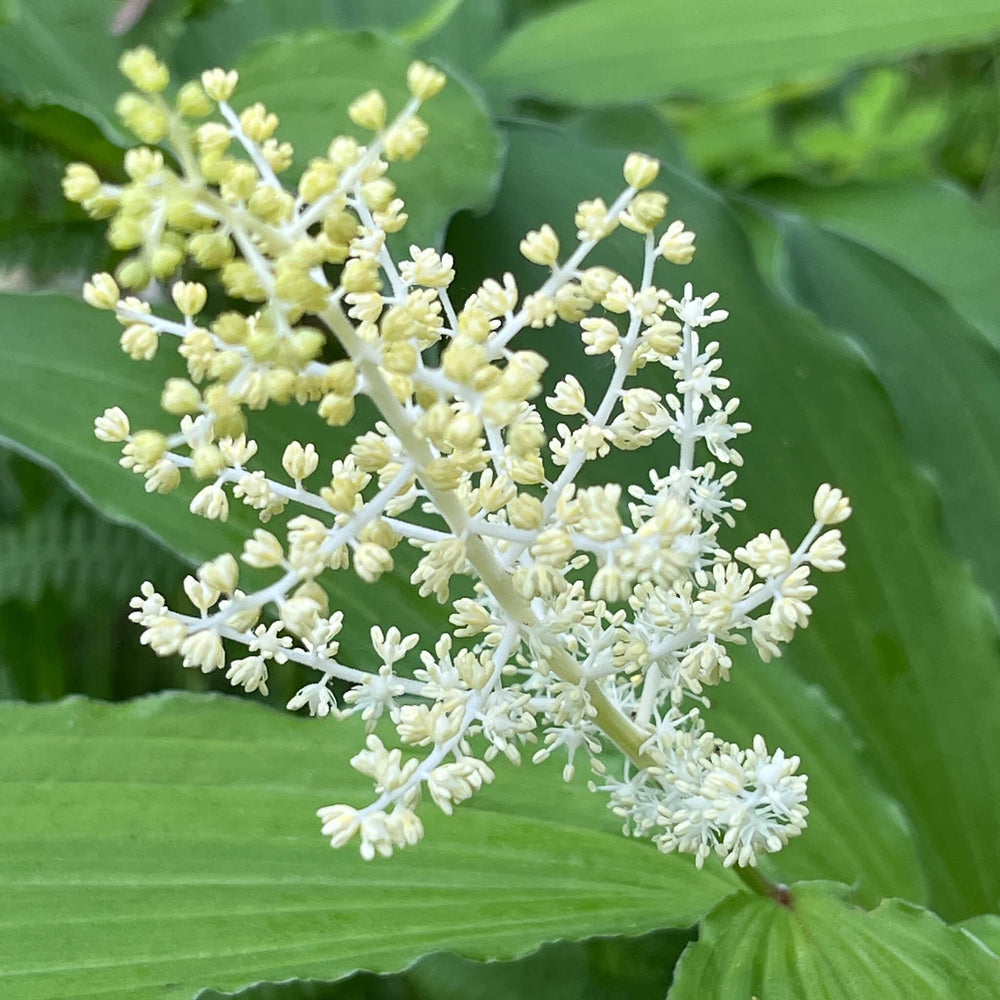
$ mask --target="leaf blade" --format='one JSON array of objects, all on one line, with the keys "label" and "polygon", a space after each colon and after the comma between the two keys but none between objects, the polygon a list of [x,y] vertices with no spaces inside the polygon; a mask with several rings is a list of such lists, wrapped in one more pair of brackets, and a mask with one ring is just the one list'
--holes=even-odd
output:
[{"label": "leaf blade", "polygon": [[205,986],[231,990],[255,981],[299,977],[333,979],[357,968],[398,969],[430,950],[453,949],[478,958],[516,957],[552,937],[584,937],[594,933],[639,932],[674,921],[689,923],[736,885],[729,877],[695,870],[688,860],[662,857],[649,847],[608,832],[602,805],[581,787],[562,787],[552,767],[497,778],[522,782],[527,796],[546,790],[550,819],[524,819],[490,805],[490,791],[448,820],[425,811],[426,841],[385,864],[367,865],[351,851],[331,853],[310,817],[319,803],[368,795],[365,780],[344,767],[347,744],[361,740],[354,724],[333,724],[319,740],[320,724],[226,697],[169,695],[114,706],[73,699],[46,706],[0,705],[1,726],[0,873],[8,903],[0,920],[9,949],[0,961],[0,982],[23,1000],[121,996],[132,990],[178,1000]]}]

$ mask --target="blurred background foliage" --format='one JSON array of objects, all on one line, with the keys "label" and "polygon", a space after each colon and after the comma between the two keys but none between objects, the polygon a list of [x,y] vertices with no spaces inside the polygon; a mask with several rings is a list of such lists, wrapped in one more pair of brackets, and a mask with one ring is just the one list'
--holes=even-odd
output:
[{"label": "blurred background foliage", "polygon": [[[74,298],[87,275],[117,265],[98,225],[62,199],[59,182],[67,162],[87,159],[109,180],[120,179],[123,137],[110,109],[121,85],[114,63],[124,46],[153,44],[182,78],[210,65],[267,59],[285,35],[300,47],[324,40],[316,30],[376,31],[452,72],[508,149],[508,163],[496,169],[488,148],[445,239],[465,269],[458,280],[471,290],[486,272],[516,266],[516,234],[541,221],[561,163],[583,163],[566,199],[604,194],[574,186],[621,147],[646,148],[669,161],[664,187],[703,199],[690,220],[732,243],[704,251],[732,264],[747,299],[774,309],[776,328],[801,327],[803,345],[831,338],[859,367],[842,369],[891,410],[911,464],[886,467],[885,493],[897,490],[919,533],[884,545],[862,535],[856,561],[874,560],[845,586],[879,588],[879,565],[899,571],[893,555],[918,544],[931,567],[940,550],[955,558],[959,610],[938,631],[953,637],[971,622],[964,664],[971,685],[995,682],[1000,532],[997,511],[1000,306],[1000,12],[975,0],[951,8],[926,0],[913,3],[904,30],[864,19],[892,4],[843,3],[841,30],[810,36],[809,14],[830,6],[817,2],[713,0],[697,6],[642,0],[627,5],[599,0],[168,0],[0,0],[0,287],[13,293],[58,292]],[[136,524],[89,495],[49,456],[9,434],[0,453],[0,698],[42,701],[76,693],[113,701],[168,688],[229,690],[227,684],[150,656],[127,619],[127,600],[148,577],[169,597],[177,592],[193,555],[154,523]],[[612,997],[623,967],[632,970],[629,997],[661,997],[686,934],[662,932],[633,941],[551,945],[521,962],[472,968],[461,960],[437,955],[396,976],[359,975],[339,983],[257,987],[238,996],[266,1000],[524,996],[549,976],[552,997]],[[907,770],[869,727],[919,655],[899,635],[926,614],[901,600],[871,614],[872,693],[858,695],[865,669],[824,675],[790,656],[802,680],[823,684],[849,727],[876,751],[873,771],[914,816],[941,810],[931,794],[920,800],[918,768]],[[940,843],[931,832],[922,847],[931,901],[954,920],[995,905],[996,893],[934,870]],[[517,229],[506,251],[483,250],[474,237],[493,198],[492,227]],[[797,447],[764,410],[759,451]],[[271,703],[283,705],[302,677],[290,671],[272,678]],[[543,122],[566,140],[549,164],[540,153]],[[819,660],[838,656],[836,622],[812,648]],[[0,366],[7,330],[23,320],[10,297],[0,319]],[[820,595],[817,617],[862,608]],[[729,38],[730,50],[698,47],[710,27]],[[949,766],[967,771],[971,788],[976,760],[957,750]],[[737,383],[749,406],[766,385]],[[766,337],[770,318],[739,318]],[[903,707],[893,739],[915,726]],[[802,46],[785,37],[790,20],[805,33]],[[725,298],[730,279],[717,265],[712,274]],[[957,725],[943,708],[934,722],[950,733]],[[947,375],[938,379],[935,339],[939,337]],[[854,474],[849,442],[841,452],[847,480]],[[111,28],[124,11],[130,21],[122,37]],[[798,376],[807,381],[811,356],[805,348]],[[936,646],[923,642],[930,671]],[[736,373],[755,369],[736,355]],[[780,498],[764,514],[783,515]]]}]

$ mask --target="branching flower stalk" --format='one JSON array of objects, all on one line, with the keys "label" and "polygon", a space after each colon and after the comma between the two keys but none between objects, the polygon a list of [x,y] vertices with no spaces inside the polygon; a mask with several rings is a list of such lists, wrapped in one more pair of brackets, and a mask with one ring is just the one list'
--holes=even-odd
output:
[{"label": "branching flower stalk", "polygon": [[[279,516],[277,533],[258,527],[242,548],[242,562],[276,576],[265,589],[243,592],[237,559],[223,553],[184,581],[194,613],[177,612],[147,581],[132,606],[145,644],[206,673],[221,669],[235,686],[266,693],[269,670],[292,660],[318,673],[287,705],[324,719],[361,715],[368,737],[350,764],[374,782],[368,805],[333,804],[319,809],[322,831],[337,848],[356,838],[366,859],[418,842],[424,831],[416,808],[425,794],[447,814],[495,777],[491,764],[500,753],[517,764],[530,743],[535,763],[560,753],[568,781],[581,755],[629,835],[651,837],[660,850],[691,853],[700,868],[711,854],[743,870],[805,829],[807,784],[796,757],[769,750],[760,735],[745,749],[707,732],[699,711],[708,688],[730,677],[729,643],[752,641],[766,662],[810,620],[811,571],[840,571],[844,549],[837,525],[851,514],[847,498],[826,484],[814,496],[815,524],[794,550],[776,529],[728,553],[716,537],[746,505],[729,494],[742,460],[735,441],[748,430],[720,372],[719,344],[706,333],[727,318],[716,294],[672,293],[654,279],[657,266],[689,263],[695,238],[679,219],[666,224],[667,196],[651,189],[660,165],[639,153],[624,162],[625,190],[609,205],[599,198],[577,206],[577,244],[566,256],[548,224],[526,235],[519,249],[547,274],[534,291],[523,295],[510,274],[487,280],[462,304],[451,299],[451,256],[411,245],[406,260],[394,255],[388,241],[408,220],[387,172],[390,163],[417,155],[429,132],[418,111],[446,82],[436,69],[414,62],[407,75],[411,99],[392,122],[378,90],[360,96],[348,109],[354,123],[372,134],[367,146],[342,135],[306,167],[294,191],[281,184],[293,150],[275,138],[278,118],[259,104],[233,110],[237,74],[213,69],[166,101],[167,70],[147,48],[125,54],[120,65],[134,87],[117,105],[122,121],[145,145],[125,153],[126,185],[107,185],[85,164],[68,168],[64,191],[96,218],[110,218],[109,242],[130,254],[115,275],[96,274],[83,292],[90,305],[113,311],[123,328],[121,347],[137,361],[152,358],[164,340],[176,342],[189,376],[167,380],[160,403],[180,423],[176,431],[133,430],[124,411],[113,406],[95,421],[97,437],[122,446],[121,465],[144,477],[147,492],[170,493],[187,474],[204,483],[189,506],[198,516],[225,521],[234,501],[255,509],[262,525]],[[351,572],[369,585],[393,570],[396,549],[405,543],[423,554],[410,580],[421,596],[451,605],[450,628],[428,650],[384,620],[370,627],[377,673],[341,661],[342,619],[320,581]],[[512,343],[524,330],[542,331],[559,321],[578,325],[586,354],[610,357],[609,379],[596,399],[568,372],[540,402],[546,358]],[[315,441],[288,443],[278,472],[260,469],[245,413],[294,402],[317,413]],[[639,483],[580,486],[580,473],[615,449],[634,451],[662,438],[677,442],[677,463]],[[187,260],[217,274],[225,293],[253,308],[206,315],[206,286],[174,280],[170,294],[180,318],[156,313],[149,299],[121,292],[171,280]],[[642,254],[637,281],[586,261],[592,250],[620,225],[636,233]],[[352,425],[348,452],[330,455],[325,428]],[[665,395],[641,383],[644,369],[669,371],[674,389]],[[366,396],[378,414],[373,426],[355,429],[357,396]],[[550,438],[542,410],[559,420]]]}]

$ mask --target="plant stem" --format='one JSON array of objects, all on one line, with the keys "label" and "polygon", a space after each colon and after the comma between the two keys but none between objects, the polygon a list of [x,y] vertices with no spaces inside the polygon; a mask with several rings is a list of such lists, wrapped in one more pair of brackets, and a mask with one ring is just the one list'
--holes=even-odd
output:
[{"label": "plant stem", "polygon": [[782,901],[785,896],[786,891],[784,886],[772,882],[768,879],[755,867],[735,867],[733,870],[750,891],[756,894]]}]

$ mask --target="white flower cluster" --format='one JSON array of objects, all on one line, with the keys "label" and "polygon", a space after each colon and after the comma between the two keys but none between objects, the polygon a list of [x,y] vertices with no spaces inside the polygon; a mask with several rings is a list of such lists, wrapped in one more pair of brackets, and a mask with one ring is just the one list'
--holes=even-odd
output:
[{"label": "white flower cluster", "polygon": [[[422,837],[418,805],[425,792],[446,814],[495,777],[490,765],[499,754],[518,764],[526,744],[539,744],[532,761],[563,754],[567,781],[582,755],[629,832],[653,837],[660,850],[690,852],[699,866],[714,852],[728,865],[753,866],[761,853],[777,850],[805,827],[806,780],[781,750],[770,752],[760,736],[745,750],[706,732],[697,706],[730,672],[729,644],[751,640],[767,661],[810,619],[811,572],[843,569],[839,524],[851,514],[847,498],[827,485],[816,492],[814,526],[794,550],[777,530],[725,552],[716,535],[745,505],[729,493],[743,459],[734,445],[750,427],[739,421],[711,330],[728,317],[715,295],[673,294],[653,278],[659,263],[686,265],[695,253],[694,236],[679,220],[666,223],[667,196],[650,188],[660,165],[638,153],[624,163],[625,190],[609,205],[598,199],[578,205],[576,243],[566,254],[548,224],[526,235],[520,251],[547,272],[537,287],[524,295],[510,274],[486,281],[462,304],[451,299],[452,257],[413,245],[404,261],[394,257],[386,240],[407,218],[386,174],[390,161],[415,155],[428,134],[418,108],[445,84],[440,73],[418,62],[408,73],[412,99],[392,122],[377,90],[351,104],[351,119],[374,134],[369,146],[340,136],[289,191],[278,180],[293,152],[274,138],[278,118],[257,104],[237,114],[230,105],[237,75],[216,70],[181,88],[173,108],[161,96],[167,76],[151,52],[127,54],[122,67],[137,89],[118,104],[123,119],[145,143],[170,142],[180,171],[146,146],[126,154],[127,186],[103,185],[87,166],[71,166],[66,192],[97,217],[110,217],[110,242],[133,253],[114,277],[97,274],[84,291],[90,304],[113,311],[124,328],[121,347],[135,359],[151,358],[163,338],[176,338],[190,377],[166,382],[161,405],[181,420],[175,433],[133,429],[121,409],[111,408],[95,422],[98,438],[122,445],[122,465],[145,477],[148,491],[169,492],[186,471],[204,483],[191,502],[192,513],[219,520],[240,500],[280,529],[257,528],[243,546],[242,563],[275,573],[274,583],[253,593],[240,590],[238,560],[225,554],[201,566],[184,584],[195,613],[171,610],[149,582],[132,604],[145,644],[205,672],[223,670],[235,686],[265,692],[270,669],[292,660],[319,674],[287,706],[321,718],[361,715],[369,735],[351,765],[374,782],[374,799],[361,808],[339,803],[319,810],[323,833],[338,847],[357,837],[363,857],[388,854]],[[370,584],[392,570],[401,543],[423,553],[411,580],[421,596],[452,604],[451,629],[426,650],[385,620],[370,628],[379,671],[364,672],[340,660],[341,615],[327,598],[348,571]],[[593,396],[568,372],[541,401],[545,357],[512,343],[519,332],[575,323],[587,355],[608,355],[607,383]],[[294,400],[319,414],[313,443],[289,442],[278,473],[259,468],[245,413]],[[178,281],[171,289],[179,320],[157,315],[146,301],[119,291],[169,277],[185,258],[216,271],[227,294],[258,307],[206,316],[206,287]],[[676,463],[642,483],[578,486],[580,470],[616,449],[634,451],[666,436],[677,444]],[[584,262],[594,247],[620,225],[636,233],[642,260],[633,278]],[[379,414],[345,453],[329,455],[323,426],[352,423],[359,395]],[[669,372],[673,390],[664,394],[642,383],[644,369]],[[337,344],[340,360],[323,360],[327,343]],[[222,120],[188,126],[216,108]],[[232,660],[227,643],[248,654]]]}]

